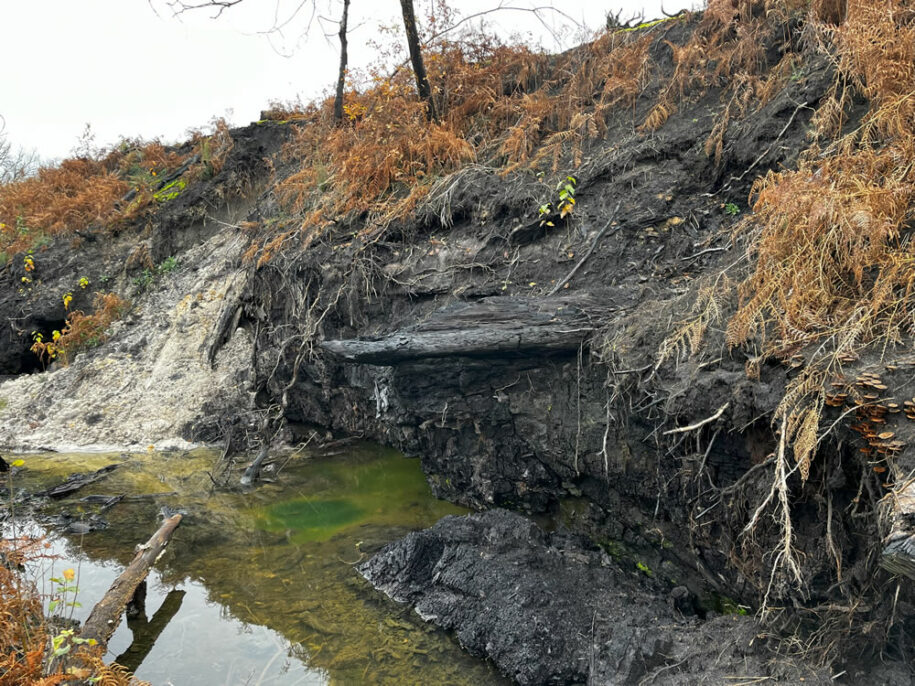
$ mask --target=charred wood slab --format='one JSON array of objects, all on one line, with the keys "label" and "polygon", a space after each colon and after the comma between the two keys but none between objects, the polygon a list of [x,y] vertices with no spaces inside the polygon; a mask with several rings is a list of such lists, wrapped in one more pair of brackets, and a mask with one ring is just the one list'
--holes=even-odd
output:
[{"label": "charred wood slab", "polygon": [[384,336],[342,340],[326,340],[320,346],[329,353],[351,362],[390,366],[417,359],[451,357],[494,357],[536,355],[577,351],[594,329],[583,311],[566,299],[505,298],[488,299],[446,307],[435,313],[425,322]]},{"label": "charred wood slab", "polygon": [[880,565],[892,573],[906,576],[915,580],[915,482],[907,484],[900,492],[895,494],[894,501],[893,525],[890,533],[885,542]]}]

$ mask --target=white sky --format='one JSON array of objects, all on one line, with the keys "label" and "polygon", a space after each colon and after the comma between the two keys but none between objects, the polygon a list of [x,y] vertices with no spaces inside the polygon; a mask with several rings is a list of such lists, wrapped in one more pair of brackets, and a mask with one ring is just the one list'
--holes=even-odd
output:
[{"label": "white sky", "polygon": [[[249,0],[225,12],[219,21],[211,20],[212,10],[200,10],[175,19],[163,0],[152,0],[156,13],[146,0],[0,0],[0,24],[3,28],[4,63],[0,75],[0,114],[6,122],[5,134],[14,145],[36,150],[45,160],[69,155],[87,123],[91,124],[98,145],[109,145],[122,136],[179,140],[188,128],[204,126],[213,116],[224,116],[235,126],[255,120],[270,101],[310,100],[332,88],[336,76],[338,52],[337,38],[327,39],[317,23],[306,37],[302,35],[310,12],[304,11],[278,35],[261,35],[273,25],[276,8],[284,18],[303,0]],[[378,23],[397,24],[400,6],[396,0],[352,0],[350,15],[350,67],[355,70],[372,62],[376,53],[366,43],[381,39]],[[603,27],[607,11],[622,11],[623,20],[642,11],[647,19],[661,16],[661,0],[558,0],[552,4],[593,29]],[[560,47],[529,12],[504,11],[486,16],[487,24],[502,36],[514,32],[530,33],[550,51],[572,46],[576,41],[570,29]],[[451,0],[448,5],[464,16],[499,4],[499,0]],[[337,19],[343,3],[338,0],[315,0],[319,14]],[[664,0],[667,13],[700,5],[699,0]],[[525,7],[549,4],[548,0],[500,0],[506,6]],[[428,0],[416,0],[417,20],[422,23]],[[560,17],[546,13],[545,17],[560,27]],[[325,23],[324,30],[332,33],[337,28]]]}]

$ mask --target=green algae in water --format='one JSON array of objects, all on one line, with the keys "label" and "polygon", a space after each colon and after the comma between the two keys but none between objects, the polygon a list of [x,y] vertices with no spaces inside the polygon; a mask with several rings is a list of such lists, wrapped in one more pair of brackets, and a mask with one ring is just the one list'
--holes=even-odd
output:
[{"label": "green algae in water", "polygon": [[255,511],[259,524],[265,531],[286,533],[291,541],[299,543],[327,540],[339,532],[368,523],[412,527],[424,526],[423,522],[435,520],[447,514],[464,513],[462,509],[430,498],[428,486],[416,460],[407,458],[393,451],[380,450],[357,459],[316,461],[311,464],[307,479],[297,487],[310,495],[279,502]]},{"label": "green algae in water", "polygon": [[308,541],[324,540],[333,533],[347,526],[365,520],[366,512],[348,500],[323,500],[304,499],[282,503],[269,509],[262,518],[266,529],[272,531],[280,531],[291,529],[297,532],[293,540]]},{"label": "green algae in water", "polygon": [[[80,456],[27,456],[24,476],[36,484],[44,473],[46,488],[74,471],[91,471],[112,462],[123,462],[111,475],[76,494],[176,492],[152,501],[121,502],[103,515],[112,523],[109,529],[69,538],[85,558],[105,567],[129,562],[135,544],[146,540],[157,526],[156,513],[163,503],[188,511],[158,566],[148,601],[151,614],[174,588],[188,591],[181,608],[159,636],[136,674],[155,683],[366,684],[444,684],[464,686],[506,683],[489,664],[465,654],[454,638],[420,620],[410,608],[392,602],[371,588],[353,568],[379,548],[415,529],[427,527],[446,514],[464,514],[465,510],[433,498],[417,461],[378,446],[360,445],[346,455],[332,458],[293,458],[272,483],[262,483],[249,492],[213,490],[207,474],[219,456],[213,452],[120,454]],[[82,578],[80,602],[88,612],[110,580]],[[125,626],[112,646],[112,659],[131,642]],[[279,645],[261,630],[262,626],[276,633]],[[72,498],[66,505],[74,510],[80,505]]]}]

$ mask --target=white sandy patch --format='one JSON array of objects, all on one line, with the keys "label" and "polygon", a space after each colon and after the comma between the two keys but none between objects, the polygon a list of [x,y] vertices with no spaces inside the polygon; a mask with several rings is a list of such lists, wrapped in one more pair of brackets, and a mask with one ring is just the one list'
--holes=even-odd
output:
[{"label": "white sandy patch", "polygon": [[137,298],[132,312],[111,327],[109,340],[96,351],[77,356],[67,367],[5,381],[0,387],[0,446],[15,450],[132,450],[154,446],[158,449],[193,447],[180,437],[181,428],[201,415],[204,403],[218,395],[243,405],[250,403],[253,373],[249,370],[253,343],[249,334],[240,328],[217,354],[213,369],[206,359],[208,341],[228,299],[241,285],[243,276],[235,267],[243,245],[234,231],[228,230],[180,255],[178,270],[159,276],[149,292]]}]

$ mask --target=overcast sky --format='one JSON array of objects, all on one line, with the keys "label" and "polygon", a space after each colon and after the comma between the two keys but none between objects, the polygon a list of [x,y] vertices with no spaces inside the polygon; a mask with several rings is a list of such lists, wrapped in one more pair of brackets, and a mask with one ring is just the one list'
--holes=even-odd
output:
[{"label": "overcast sky", "polygon": [[[98,145],[109,145],[122,136],[179,140],[189,128],[204,126],[213,116],[222,116],[240,126],[256,119],[270,101],[310,100],[328,92],[335,81],[338,44],[323,33],[336,31],[330,22],[315,21],[304,36],[313,0],[280,33],[262,34],[278,22],[283,23],[304,0],[250,0],[226,11],[214,22],[212,11],[202,10],[175,18],[162,0],[114,0],[0,0],[0,24],[4,29],[4,66],[0,75],[0,114],[6,122],[6,135],[13,144],[37,150],[44,159],[63,157],[70,153],[87,123],[91,124]],[[351,0],[350,67],[364,68],[376,58],[369,42],[383,38],[378,25],[397,25],[400,4],[394,0]],[[561,0],[551,3],[582,24],[598,30],[604,24],[607,11],[622,11],[623,20],[642,11],[647,19],[661,16],[661,0]],[[518,32],[529,34],[549,51],[570,47],[578,37],[566,27],[563,46],[528,12],[504,11],[486,16],[488,25],[502,35]],[[448,4],[464,16],[498,5],[500,0],[453,0]],[[341,10],[341,0],[315,0],[318,17],[337,18]],[[664,0],[667,13],[701,5],[698,0]],[[548,0],[501,0],[501,4],[519,8],[550,4]],[[553,12],[542,15],[555,31],[563,31],[563,18]],[[416,0],[418,20],[422,21],[429,0]]]}]

